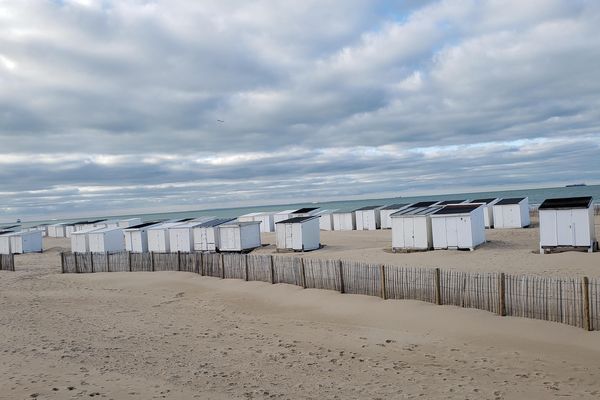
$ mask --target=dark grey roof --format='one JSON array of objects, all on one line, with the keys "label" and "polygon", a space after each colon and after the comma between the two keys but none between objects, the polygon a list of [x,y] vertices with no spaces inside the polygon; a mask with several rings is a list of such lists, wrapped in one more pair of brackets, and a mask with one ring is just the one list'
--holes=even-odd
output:
[{"label": "dark grey roof", "polygon": [[441,215],[462,214],[469,213],[474,210],[481,206],[477,204],[462,204],[458,205],[448,205],[444,206],[440,211],[435,212],[435,215]]},{"label": "dark grey roof", "polygon": [[297,223],[304,222],[310,220],[320,218],[317,216],[307,216],[305,217],[295,217],[285,220],[277,222],[276,224],[289,223]]},{"label": "dark grey roof", "polygon": [[429,215],[434,213],[441,208],[440,206],[420,207],[416,207],[413,206],[406,208],[391,214],[391,217],[402,216],[424,216]]},{"label": "dark grey roof", "polygon": [[442,201],[439,203],[437,204],[442,205],[446,205],[457,204],[461,203],[465,201],[464,199],[460,199],[458,200],[448,200]]},{"label": "dark grey roof", "polygon": [[483,199],[476,199],[469,202],[472,203],[480,203],[489,204],[495,200],[497,199],[495,198],[485,198]]},{"label": "dark grey roof", "polygon": [[154,222],[147,222],[140,224],[128,227],[125,230],[141,229],[142,228],[158,224],[160,222],[156,221]]},{"label": "dark grey roof", "polygon": [[290,214],[293,214],[308,213],[320,209],[317,207],[307,207],[296,210]]},{"label": "dark grey roof", "polygon": [[11,229],[17,228],[21,226],[19,225],[5,225],[7,226],[2,226],[1,229],[7,231]]},{"label": "dark grey roof", "polygon": [[501,200],[494,205],[510,205],[519,204],[522,200],[526,199],[523,197],[519,197],[521,198],[506,198]]},{"label": "dark grey roof", "polygon": [[546,199],[539,207],[539,209],[562,209],[585,208],[589,208],[593,199],[589,196],[584,197],[578,197],[562,198]]},{"label": "dark grey roof", "polygon": [[370,205],[372,206],[367,206],[354,210],[357,211],[365,211],[377,209],[381,207],[380,205]]},{"label": "dark grey roof", "polygon": [[219,218],[221,219],[216,219],[208,221],[205,222],[198,226],[200,228],[215,227],[232,221],[236,219],[233,218]]},{"label": "dark grey roof", "polygon": [[399,209],[409,205],[410,204],[393,204],[391,205],[386,206],[381,210],[399,210]]},{"label": "dark grey roof", "polygon": [[420,202],[417,203],[413,204],[412,203],[412,207],[429,207],[437,203],[437,201],[424,201]]}]

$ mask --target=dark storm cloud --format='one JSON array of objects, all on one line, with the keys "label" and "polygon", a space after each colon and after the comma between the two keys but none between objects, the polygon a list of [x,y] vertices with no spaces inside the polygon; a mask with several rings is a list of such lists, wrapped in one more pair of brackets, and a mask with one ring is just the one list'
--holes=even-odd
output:
[{"label": "dark storm cloud", "polygon": [[310,200],[367,194],[438,191],[442,189],[555,184],[577,180],[597,181],[598,160],[600,93],[600,7],[596,1],[537,0],[500,2],[459,0],[386,2],[361,0],[288,2],[186,1],[111,1],[73,0],[57,2],[24,1],[2,3],[0,16],[0,217],[87,212],[102,204],[104,209],[194,207],[305,199]]}]

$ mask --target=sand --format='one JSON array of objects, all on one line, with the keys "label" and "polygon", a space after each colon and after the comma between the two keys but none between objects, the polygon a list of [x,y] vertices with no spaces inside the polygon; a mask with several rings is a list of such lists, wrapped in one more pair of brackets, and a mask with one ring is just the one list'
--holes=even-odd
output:
[{"label": "sand", "polygon": [[[559,398],[594,399],[600,398],[600,334],[556,323],[497,316],[487,312],[411,301],[397,301],[318,290],[304,290],[299,287],[203,277],[191,273],[165,272],[146,273],[60,274],[58,253],[67,241],[50,239],[45,254],[17,256],[17,272],[0,272],[0,399],[65,399],[88,398],[121,399],[350,399],[381,398],[540,399]],[[492,246],[472,252],[435,252],[426,254],[394,255],[383,252],[389,232],[351,232],[342,234],[323,234],[329,246],[322,251],[309,254],[403,260],[427,263],[448,260],[472,269],[479,263],[503,253]],[[555,271],[562,272],[553,256],[532,255],[528,268],[556,263]],[[343,250],[346,236],[364,248],[351,253]],[[514,233],[505,231],[492,237],[512,239]],[[519,254],[530,254],[526,243],[520,243]],[[568,253],[566,259],[580,259],[578,254]],[[589,272],[586,265],[581,263],[577,270]],[[574,263],[563,263],[563,269]]]}]

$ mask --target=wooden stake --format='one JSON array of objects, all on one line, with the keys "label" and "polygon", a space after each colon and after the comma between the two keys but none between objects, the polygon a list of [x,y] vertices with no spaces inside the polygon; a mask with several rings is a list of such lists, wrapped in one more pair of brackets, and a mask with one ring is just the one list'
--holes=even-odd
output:
[{"label": "wooden stake", "polygon": [[271,284],[273,284],[275,283],[274,274],[274,260],[272,254],[270,257],[270,264],[271,280]]},{"label": "wooden stake", "polygon": [[381,292],[381,298],[384,300],[386,300],[386,284],[385,267],[384,265],[380,265],[380,272]]},{"label": "wooden stake", "polygon": [[592,330],[590,315],[589,296],[589,281],[588,277],[583,277],[582,282],[582,287],[583,317],[584,329],[588,331]]},{"label": "wooden stake", "polygon": [[221,278],[224,279],[225,279],[225,274],[224,257],[222,252],[220,255],[221,274]]},{"label": "wooden stake", "polygon": [[91,273],[94,273],[94,262],[93,264],[94,253],[90,252],[90,259],[91,269]]},{"label": "wooden stake", "polygon": [[128,251],[127,253],[128,255],[128,264],[129,272],[133,271],[132,270],[131,259],[131,252]]},{"label": "wooden stake", "polygon": [[109,262],[110,258],[109,256],[109,252],[104,253],[106,254],[106,264],[107,272],[111,272],[110,270],[110,266]]},{"label": "wooden stake", "polygon": [[64,252],[61,252],[61,273],[65,274],[65,257]]},{"label": "wooden stake", "polygon": [[339,281],[340,279],[340,293],[345,293],[344,282],[343,274],[343,270],[342,261],[338,259]]},{"label": "wooden stake", "polygon": [[180,271],[181,269],[181,252],[179,251],[177,251],[177,271]]},{"label": "wooden stake", "polygon": [[201,276],[204,276],[204,253],[200,253],[200,261],[199,272]]},{"label": "wooden stake", "polygon": [[442,305],[441,290],[441,278],[440,280],[441,273],[440,268],[435,268],[434,273],[435,296],[435,304],[440,305]]},{"label": "wooden stake", "polygon": [[306,287],[306,279],[305,272],[304,259],[302,258],[300,258],[301,262],[300,266],[301,278],[301,283],[303,288],[305,289]]},{"label": "wooden stake", "polygon": [[245,281],[248,281],[249,277],[248,262],[248,255],[242,255],[244,256],[245,272]]},{"label": "wooden stake", "polygon": [[498,312],[500,316],[506,316],[506,300],[505,279],[505,275],[504,273],[500,273],[498,283],[498,292],[499,306],[499,310]]},{"label": "wooden stake", "polygon": [[151,271],[153,272],[155,271],[154,258],[154,252],[152,251],[150,252],[150,256],[151,260],[150,258]]},{"label": "wooden stake", "polygon": [[74,255],[75,272],[75,273],[79,273],[78,266],[77,257],[77,253],[73,253]]}]

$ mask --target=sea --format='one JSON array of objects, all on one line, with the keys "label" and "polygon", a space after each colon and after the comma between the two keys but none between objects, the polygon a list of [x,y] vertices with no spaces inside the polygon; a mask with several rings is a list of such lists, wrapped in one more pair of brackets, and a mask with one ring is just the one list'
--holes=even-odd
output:
[{"label": "sea", "polygon": [[442,195],[364,199],[358,200],[347,200],[323,202],[308,202],[273,205],[262,205],[234,208],[203,209],[185,211],[119,215],[91,215],[86,218],[80,218],[59,220],[55,219],[51,220],[28,221],[21,224],[24,228],[45,223],[70,222],[99,219],[121,219],[135,217],[140,217],[145,222],[168,220],[172,219],[193,218],[203,216],[226,217],[234,218],[248,213],[297,209],[305,207],[318,207],[324,210],[354,210],[363,206],[378,205],[404,204],[432,200],[471,200],[485,198],[501,198],[528,197],[531,206],[540,205],[546,198],[576,197],[583,196],[592,196],[595,203],[600,203],[600,185],[591,185],[587,186],[581,186],[546,188],[462,193],[453,193]]}]

